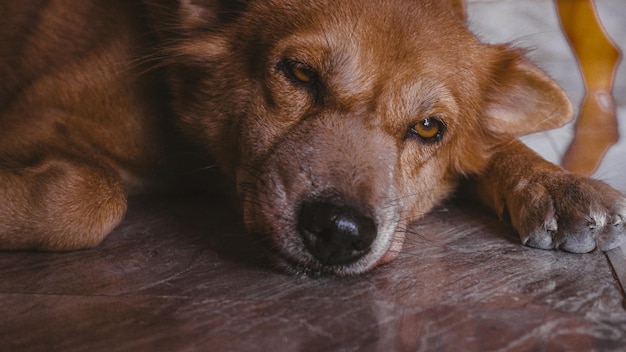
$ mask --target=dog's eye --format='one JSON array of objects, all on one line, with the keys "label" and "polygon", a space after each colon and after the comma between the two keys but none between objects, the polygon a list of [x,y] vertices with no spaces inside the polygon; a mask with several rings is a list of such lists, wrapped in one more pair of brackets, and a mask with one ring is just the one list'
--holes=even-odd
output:
[{"label": "dog's eye", "polygon": [[317,75],[314,69],[313,69],[308,65],[304,63],[296,61],[286,59],[281,62],[281,65],[287,77],[296,83],[309,86],[315,83],[317,79]]},{"label": "dog's eye", "polygon": [[410,127],[406,137],[416,137],[425,142],[436,142],[442,139],[445,126],[441,120],[437,116],[432,116]]},{"label": "dog's eye", "polygon": [[314,73],[309,70],[303,67],[295,66],[291,68],[291,75],[297,80],[302,83],[310,83],[312,82],[314,78]]}]

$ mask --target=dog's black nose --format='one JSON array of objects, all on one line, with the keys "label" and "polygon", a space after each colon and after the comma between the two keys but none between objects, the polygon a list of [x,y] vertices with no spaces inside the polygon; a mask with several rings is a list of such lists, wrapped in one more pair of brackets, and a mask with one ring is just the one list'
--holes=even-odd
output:
[{"label": "dog's black nose", "polygon": [[343,265],[355,262],[369,252],[371,246],[376,236],[376,224],[372,219],[350,206],[338,206],[328,202],[307,202],[302,205],[298,220],[298,229],[308,250],[322,263],[328,265]]}]

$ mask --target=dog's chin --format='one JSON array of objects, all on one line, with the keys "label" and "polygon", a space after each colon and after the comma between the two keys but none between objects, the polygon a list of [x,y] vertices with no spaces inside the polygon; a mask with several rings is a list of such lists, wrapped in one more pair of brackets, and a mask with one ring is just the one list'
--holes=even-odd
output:
[{"label": "dog's chin", "polygon": [[260,242],[264,248],[264,256],[270,266],[280,271],[291,275],[312,277],[335,276],[343,277],[350,276],[355,276],[367,273],[382,265],[386,264],[394,260],[400,252],[403,242],[401,238],[394,238],[388,246],[383,250],[377,250],[373,249],[362,258],[355,262],[346,264],[324,264],[303,249],[296,249],[290,246],[289,248],[275,244],[268,236],[256,236],[264,239]]},{"label": "dog's chin", "polygon": [[377,263],[371,264],[358,262],[347,265],[326,265],[314,260],[295,260],[285,256],[275,253],[270,253],[269,258],[277,269],[291,275],[312,277],[335,276],[339,276],[343,277],[360,275],[370,271],[376,267]]}]

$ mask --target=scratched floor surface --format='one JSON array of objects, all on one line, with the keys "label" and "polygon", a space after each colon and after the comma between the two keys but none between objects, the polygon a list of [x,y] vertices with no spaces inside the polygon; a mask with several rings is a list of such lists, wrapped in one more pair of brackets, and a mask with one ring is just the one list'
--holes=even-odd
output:
[{"label": "scratched floor surface", "polygon": [[[290,276],[273,269],[263,258],[253,240],[245,235],[236,212],[226,198],[205,196],[169,197],[146,196],[132,199],[126,221],[97,249],[70,253],[0,253],[0,351],[452,351],[623,351],[626,344],[626,320],[625,297],[618,281],[626,266],[620,249],[613,252],[610,259],[602,253],[579,255],[523,248],[510,229],[479,208],[460,202],[449,202],[413,225],[403,252],[397,260],[366,275],[352,278],[314,278]],[[524,38],[522,44],[536,46],[536,59],[562,83],[576,102],[582,97],[580,78],[570,77],[572,71],[568,49],[555,49],[552,41],[560,35],[550,2],[538,1],[505,3],[477,2],[470,9],[475,29],[483,34],[499,21],[496,15],[513,13],[516,21],[509,21],[513,38]],[[596,176],[607,180],[626,192],[623,175],[626,171],[626,143],[621,141],[610,151]],[[560,130],[528,137],[526,141],[549,158],[558,159],[571,138],[571,125]],[[619,19],[613,37],[625,41],[626,29],[622,20],[626,7],[617,0],[602,2],[612,7],[605,13]],[[622,134],[626,136],[626,80],[618,78],[616,91]]]}]

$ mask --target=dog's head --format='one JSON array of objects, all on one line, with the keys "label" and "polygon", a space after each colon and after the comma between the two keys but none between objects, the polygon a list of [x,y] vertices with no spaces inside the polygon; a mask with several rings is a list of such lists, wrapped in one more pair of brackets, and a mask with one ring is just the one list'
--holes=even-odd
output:
[{"label": "dog's head", "polygon": [[488,162],[491,149],[507,136],[550,128],[569,120],[572,110],[562,90],[515,49],[482,44],[466,30],[454,7],[442,1],[388,0],[265,0],[232,2],[180,0],[176,10],[178,31],[167,55],[171,58],[175,104],[185,130],[213,154],[225,172],[233,176],[243,203],[244,220],[250,232],[265,237],[279,263],[290,270],[342,274],[361,273],[394,258],[400,251],[408,221],[418,218],[449,194],[460,177],[480,172]]}]

